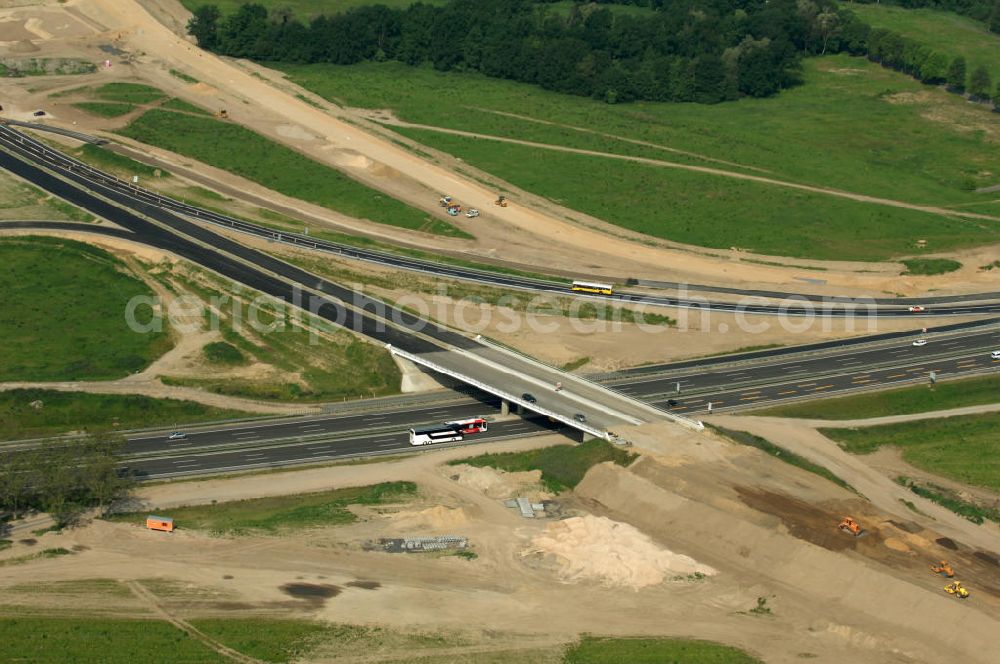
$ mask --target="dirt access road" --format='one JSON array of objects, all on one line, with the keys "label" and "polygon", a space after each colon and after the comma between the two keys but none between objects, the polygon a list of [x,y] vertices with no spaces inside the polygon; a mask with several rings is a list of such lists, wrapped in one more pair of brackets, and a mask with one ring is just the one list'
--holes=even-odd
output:
[{"label": "dirt access road", "polygon": [[[826,264],[825,284],[803,284],[801,269],[739,262],[742,255],[713,252],[696,248],[672,249],[642,243],[605,224],[600,230],[567,221],[564,216],[517,204],[503,210],[492,206],[496,192],[449,169],[428,162],[406,150],[357,126],[358,120],[340,108],[327,113],[300,100],[287,91],[289,85],[278,86],[268,82],[262,68],[227,61],[200,50],[152,16],[137,0],[72,0],[61,7],[79,17],[118,47],[135,55],[133,72],[168,92],[197,103],[228,108],[233,120],[419,207],[438,213],[434,201],[445,191],[468,205],[488,211],[490,222],[468,227],[478,238],[470,253],[526,264],[592,273],[623,274],[702,283],[738,283],[753,287],[777,287],[794,292],[808,290],[835,293],[919,293],[929,287],[931,280],[917,277],[899,278],[893,264]],[[939,291],[976,287],[984,276],[973,271],[932,280]],[[155,4],[156,14],[180,30],[187,13],[173,0]],[[458,240],[426,239],[428,248],[469,246]],[[198,78],[199,84],[186,84],[169,73],[173,68]]]}]

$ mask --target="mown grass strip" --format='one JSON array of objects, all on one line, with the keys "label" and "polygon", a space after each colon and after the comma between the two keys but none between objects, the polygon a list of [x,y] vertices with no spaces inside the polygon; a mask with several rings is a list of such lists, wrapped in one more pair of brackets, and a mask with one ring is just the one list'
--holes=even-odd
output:
[{"label": "mown grass strip", "polygon": [[763,664],[760,660],[739,649],[713,642],[685,639],[659,638],[622,638],[585,636],[576,644],[567,650],[564,659],[565,664],[662,664],[674,662],[688,664]]},{"label": "mown grass strip", "polygon": [[138,395],[114,395],[34,389],[0,390],[0,439],[8,440],[47,436],[82,430],[95,431],[141,428],[246,417],[246,412],[211,407],[195,402],[170,399],[159,399]]}]

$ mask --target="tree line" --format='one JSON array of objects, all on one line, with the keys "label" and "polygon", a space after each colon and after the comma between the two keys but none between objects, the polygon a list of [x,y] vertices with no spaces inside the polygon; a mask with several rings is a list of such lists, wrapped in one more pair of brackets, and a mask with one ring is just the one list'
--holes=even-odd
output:
[{"label": "tree line", "polygon": [[[416,3],[402,10],[374,4],[302,22],[288,9],[269,9],[251,2],[226,17],[211,3],[197,8],[187,28],[202,47],[222,55],[265,61],[348,64],[392,60],[414,65],[430,62],[437,70],[477,71],[489,76],[531,83],[556,92],[593,97],[611,103],[639,100],[715,103],[746,96],[767,97],[800,82],[800,57],[840,52],[863,56],[929,84],[946,84],[949,90],[1000,105],[1000,87],[994,92],[989,72],[981,66],[968,73],[964,57],[952,58],[890,30],[871,27],[849,10],[828,0],[597,0],[597,5],[626,4],[648,8],[650,12],[641,16],[575,4],[563,16],[546,5],[556,0],[453,0],[442,7]],[[966,11],[979,0],[913,0],[937,3],[936,8]],[[991,0],[999,10],[1000,0]]]},{"label": "tree line", "polygon": [[865,40],[865,54],[869,59],[886,67],[908,74],[924,83],[935,85],[946,85],[950,91],[960,94],[967,94],[975,101],[994,101],[995,108],[1000,107],[1000,80],[995,90],[987,67],[980,65],[969,73],[966,59],[962,56],[951,57],[931,49],[917,41],[903,36],[890,30],[878,28],[870,29]]},{"label": "tree line", "polygon": [[472,70],[494,77],[535,84],[557,92],[592,97],[614,103],[634,100],[719,102],[745,96],[766,97],[800,82],[800,57],[840,50],[843,14],[831,0],[633,0],[653,10],[640,16],[601,7],[586,10],[578,3],[562,14],[538,0],[453,0],[441,7],[418,3],[399,10],[379,5],[364,6],[302,22],[287,9],[270,10],[252,2],[225,16],[211,3],[197,9],[187,28],[202,48],[224,55],[263,61],[350,64],[366,61],[394,60],[413,65],[430,63],[438,70]]},{"label": "tree line", "polygon": [[15,518],[32,510],[50,513],[60,527],[70,524],[84,511],[96,507],[104,507],[127,496],[135,480],[119,467],[118,454],[123,444],[121,437],[110,435],[94,435],[75,442],[52,442],[30,449],[0,453],[0,516]]}]

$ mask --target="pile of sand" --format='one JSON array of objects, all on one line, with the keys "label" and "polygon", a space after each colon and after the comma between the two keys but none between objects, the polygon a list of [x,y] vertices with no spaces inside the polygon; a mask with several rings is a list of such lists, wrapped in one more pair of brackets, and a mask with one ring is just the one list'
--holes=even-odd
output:
[{"label": "pile of sand", "polygon": [[543,500],[550,497],[541,487],[541,471],[508,472],[488,467],[478,467],[461,464],[456,466],[446,467],[445,471],[449,477],[461,485],[478,491],[490,498],[499,499],[506,499],[521,496],[534,500]]},{"label": "pile of sand", "polygon": [[717,573],[713,568],[698,563],[692,558],[663,549],[635,527],[606,518],[589,515],[555,522],[532,540],[531,546],[523,555],[538,554],[553,556],[558,564],[560,577],[567,581],[590,580],[597,581],[606,586],[630,587],[637,590],[643,587],[658,584],[668,577],[698,573],[711,576]]},{"label": "pile of sand", "polygon": [[436,531],[449,531],[467,524],[469,520],[467,515],[462,508],[449,508],[441,505],[418,511],[402,511],[393,515],[394,526],[402,530],[412,531],[428,529]]}]

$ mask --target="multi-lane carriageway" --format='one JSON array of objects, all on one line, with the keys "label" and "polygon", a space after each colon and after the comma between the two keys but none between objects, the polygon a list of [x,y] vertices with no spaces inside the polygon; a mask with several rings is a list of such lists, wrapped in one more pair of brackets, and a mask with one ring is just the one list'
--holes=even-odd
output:
[{"label": "multi-lane carriageway", "polygon": [[[1000,371],[1000,360],[990,359],[990,349],[1000,348],[1000,328],[928,336],[928,345],[914,348],[909,338],[856,348],[849,345],[815,354],[806,352],[737,362],[712,359],[678,368],[646,366],[639,375],[618,376],[613,382],[613,388],[675,411],[704,416],[709,400],[717,411],[748,408],[865,389],[927,382],[932,370],[942,379]],[[130,437],[126,448],[130,467],[147,477],[165,477],[328,461],[340,458],[412,451],[406,431],[409,427],[467,417],[496,414],[500,402],[487,395],[473,393],[471,397],[445,396],[427,405],[394,405],[390,398],[380,411],[266,421],[242,422],[186,429],[187,439],[167,442],[167,432],[137,433]],[[469,437],[466,442],[471,443],[560,431],[559,425],[541,417],[493,421],[488,432]],[[674,392],[679,381],[681,393]],[[667,399],[678,402],[670,407]]]}]

